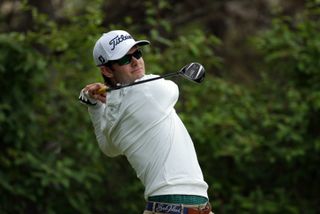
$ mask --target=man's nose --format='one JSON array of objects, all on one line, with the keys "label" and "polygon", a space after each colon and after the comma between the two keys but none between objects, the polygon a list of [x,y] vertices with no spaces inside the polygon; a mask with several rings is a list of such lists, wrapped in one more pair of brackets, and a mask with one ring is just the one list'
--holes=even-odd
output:
[{"label": "man's nose", "polygon": [[133,56],[132,55],[131,63],[132,65],[136,65],[138,63],[138,59],[137,59]]}]

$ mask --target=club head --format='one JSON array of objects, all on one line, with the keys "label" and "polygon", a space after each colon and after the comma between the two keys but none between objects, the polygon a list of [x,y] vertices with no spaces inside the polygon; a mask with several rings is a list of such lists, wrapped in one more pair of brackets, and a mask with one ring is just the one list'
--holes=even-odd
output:
[{"label": "club head", "polygon": [[178,73],[182,76],[189,80],[193,81],[197,83],[201,83],[204,79],[205,75],[205,70],[203,66],[199,63],[193,62],[183,67]]}]

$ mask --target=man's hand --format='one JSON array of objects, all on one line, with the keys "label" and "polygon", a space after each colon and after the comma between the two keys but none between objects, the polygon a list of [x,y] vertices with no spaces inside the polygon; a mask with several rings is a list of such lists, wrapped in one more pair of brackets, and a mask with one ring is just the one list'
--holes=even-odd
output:
[{"label": "man's hand", "polygon": [[[88,85],[82,89],[79,98],[79,100],[84,104],[92,106],[97,104],[97,101],[104,103],[106,102],[106,89],[105,91],[106,86],[104,84],[100,83],[94,83]],[[102,90],[103,89],[105,90]]]},{"label": "man's hand", "polygon": [[102,89],[107,87],[103,84],[101,83],[93,83],[88,85],[84,88],[84,92],[88,94],[90,98],[101,101],[103,103],[107,102],[106,101],[106,92],[101,92],[101,88]]}]

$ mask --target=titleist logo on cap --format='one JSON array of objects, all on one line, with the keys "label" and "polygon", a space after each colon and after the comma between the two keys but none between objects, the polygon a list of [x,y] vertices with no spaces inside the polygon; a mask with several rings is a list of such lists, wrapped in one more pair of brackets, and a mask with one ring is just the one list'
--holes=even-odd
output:
[{"label": "titleist logo on cap", "polygon": [[111,40],[110,39],[109,45],[113,46],[112,47],[111,50],[114,50],[117,45],[124,41],[128,39],[132,39],[132,36],[128,35],[117,35],[116,37]]}]

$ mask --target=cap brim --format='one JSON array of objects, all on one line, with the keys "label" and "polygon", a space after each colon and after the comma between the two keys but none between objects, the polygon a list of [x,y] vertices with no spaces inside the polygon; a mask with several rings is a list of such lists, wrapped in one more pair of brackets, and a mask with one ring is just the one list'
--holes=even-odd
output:
[{"label": "cap brim", "polygon": [[126,48],[127,49],[123,49],[116,55],[118,56],[113,56],[109,61],[117,60],[121,58],[125,55],[127,54],[127,53],[132,47],[137,46],[143,46],[148,45],[151,43],[147,40],[140,40],[138,41],[137,41],[131,45]]},{"label": "cap brim", "polygon": [[148,45],[151,43],[147,40],[139,40],[141,41],[137,41],[135,45],[142,46]]}]

